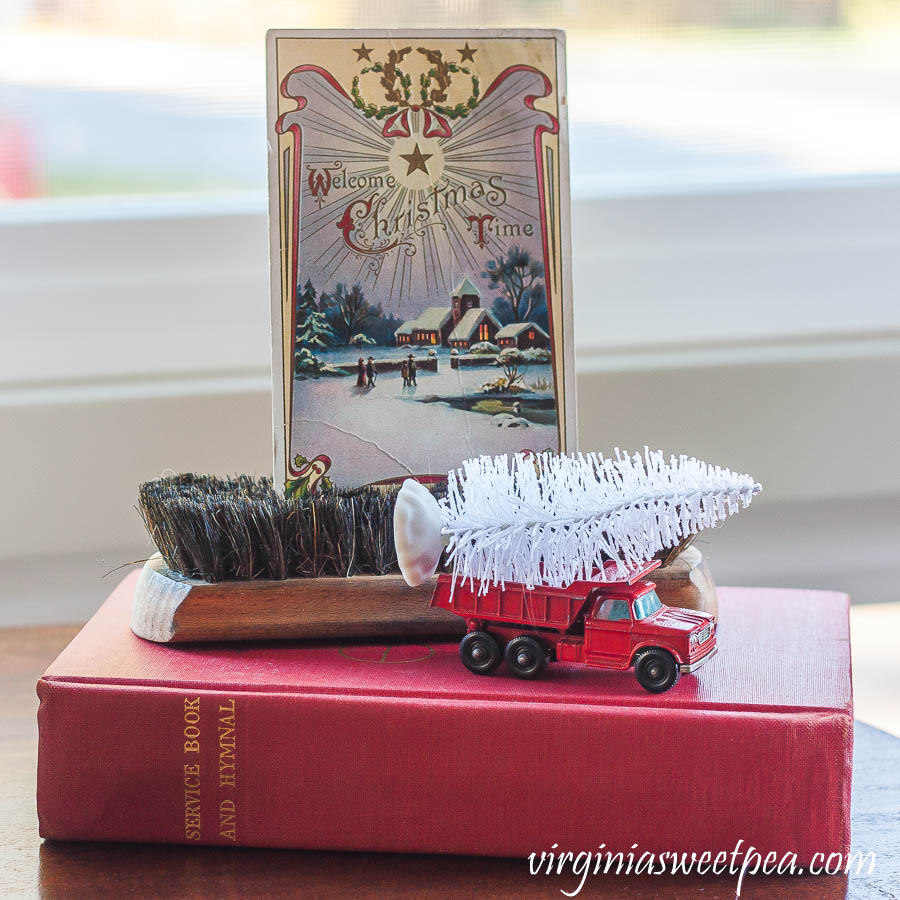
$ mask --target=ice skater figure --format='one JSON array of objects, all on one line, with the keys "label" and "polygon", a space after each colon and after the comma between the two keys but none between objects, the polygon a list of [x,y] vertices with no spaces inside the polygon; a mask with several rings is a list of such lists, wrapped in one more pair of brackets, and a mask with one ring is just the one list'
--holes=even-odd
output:
[{"label": "ice skater figure", "polygon": [[409,373],[408,362],[404,359],[401,365],[401,373],[403,381],[403,386],[404,388],[409,386]]},{"label": "ice skater figure", "polygon": [[417,370],[416,363],[413,354],[409,354],[408,359],[408,382],[410,386],[417,386],[416,376]]},{"label": "ice skater figure", "polygon": [[374,387],[377,379],[377,374],[374,365],[374,357],[370,356],[366,365],[365,371],[368,387]]},{"label": "ice skater figure", "polygon": [[366,387],[366,365],[363,357],[359,357],[357,365],[357,378],[356,387]]}]

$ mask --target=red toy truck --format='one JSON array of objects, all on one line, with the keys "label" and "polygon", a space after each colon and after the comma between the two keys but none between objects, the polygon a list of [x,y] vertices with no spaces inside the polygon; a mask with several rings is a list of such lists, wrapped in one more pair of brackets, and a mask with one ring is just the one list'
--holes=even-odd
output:
[{"label": "red toy truck", "polygon": [[466,618],[468,629],[460,644],[460,658],[472,673],[487,675],[497,669],[502,657],[511,673],[526,679],[538,677],[549,660],[624,670],[633,665],[638,682],[648,691],[658,694],[674,686],[682,673],[693,673],[716,653],[715,617],[706,613],[667,607],[660,602],[653,582],[641,580],[660,563],[656,560],[632,572],[629,577],[613,581],[577,581],[565,588],[538,586],[530,590],[517,582],[491,588],[479,595],[478,587],[458,579],[453,591],[453,575],[441,574],[431,604],[446,609]]}]

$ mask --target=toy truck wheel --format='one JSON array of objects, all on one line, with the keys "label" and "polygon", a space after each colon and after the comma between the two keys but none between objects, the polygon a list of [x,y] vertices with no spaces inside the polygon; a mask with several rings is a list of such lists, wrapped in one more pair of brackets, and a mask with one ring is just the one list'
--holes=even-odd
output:
[{"label": "toy truck wheel", "polygon": [[651,648],[642,651],[637,654],[634,662],[635,674],[638,681],[645,690],[654,693],[659,693],[669,690],[678,682],[680,675],[680,670],[672,654],[667,651],[656,648]]},{"label": "toy truck wheel", "polygon": [[533,637],[529,635],[520,635],[509,642],[504,651],[504,658],[508,669],[519,678],[530,679],[538,677],[543,671],[546,665],[547,657],[544,647]]},{"label": "toy truck wheel", "polygon": [[459,651],[460,657],[464,665],[474,674],[489,675],[496,669],[501,660],[501,652],[497,641],[490,633],[483,631],[474,631],[466,634],[461,641]]}]

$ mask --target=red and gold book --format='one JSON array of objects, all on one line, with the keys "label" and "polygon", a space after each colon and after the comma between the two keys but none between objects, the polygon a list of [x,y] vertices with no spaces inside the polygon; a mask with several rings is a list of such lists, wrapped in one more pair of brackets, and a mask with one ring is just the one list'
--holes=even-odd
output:
[{"label": "red and gold book", "polygon": [[553,848],[645,852],[731,852],[739,843],[808,861],[817,852],[848,852],[852,743],[852,707],[847,597],[837,593],[742,588],[720,590],[719,654],[709,664],[662,695],[648,694],[631,674],[552,663],[538,682],[523,682],[499,670],[489,678],[473,675],[460,664],[455,643],[342,646],[290,643],[164,646],[141,640],[129,629],[129,603],[136,576],[128,577],[40,679],[38,802],[41,835],[48,838],[521,856]]}]

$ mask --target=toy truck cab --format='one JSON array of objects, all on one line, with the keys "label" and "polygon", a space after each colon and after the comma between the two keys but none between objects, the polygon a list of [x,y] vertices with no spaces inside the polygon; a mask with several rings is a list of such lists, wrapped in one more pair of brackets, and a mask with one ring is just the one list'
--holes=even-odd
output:
[{"label": "toy truck cab", "polygon": [[652,581],[640,581],[629,585],[608,585],[595,590],[585,616],[583,661],[586,665],[613,668],[627,668],[633,665],[639,682],[649,691],[660,692],[673,686],[681,674],[693,673],[716,653],[714,616],[706,613],[669,607],[661,603]]},{"label": "toy truck cab", "polygon": [[716,653],[715,617],[705,613],[668,607],[660,602],[653,583],[642,578],[660,563],[650,562],[621,579],[576,581],[566,588],[539,586],[531,589],[511,583],[479,593],[477,587],[459,581],[454,585],[450,575],[441,575],[431,603],[466,617],[468,630],[460,645],[460,656],[465,666],[477,674],[491,674],[503,658],[509,670],[521,678],[536,678],[550,660],[623,670],[634,666],[637,679],[646,690],[656,693],[670,689],[683,673],[693,673]]}]

